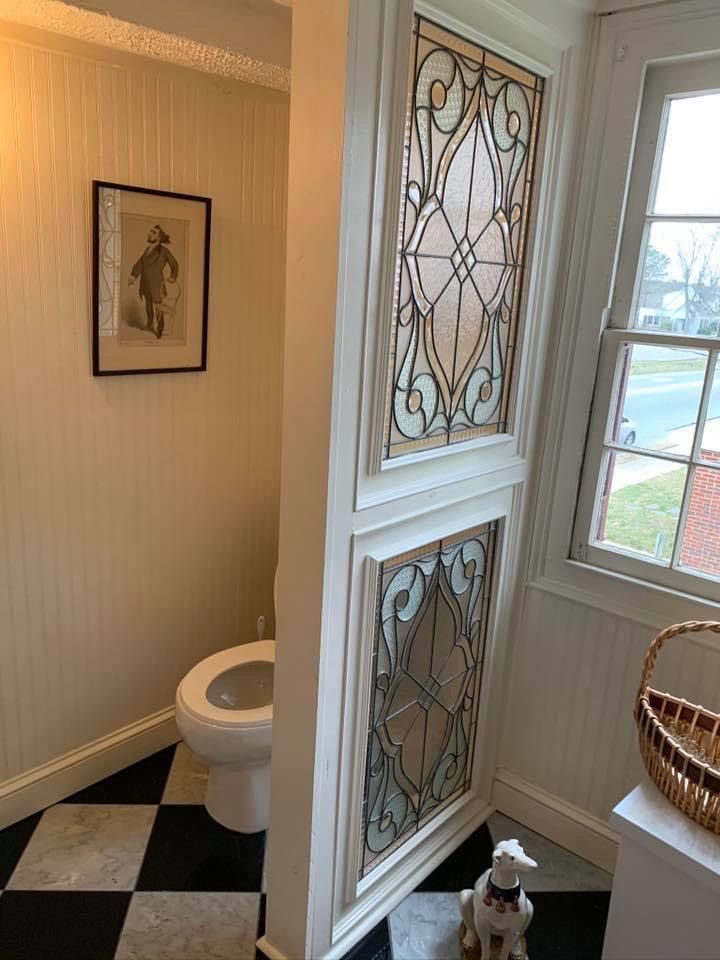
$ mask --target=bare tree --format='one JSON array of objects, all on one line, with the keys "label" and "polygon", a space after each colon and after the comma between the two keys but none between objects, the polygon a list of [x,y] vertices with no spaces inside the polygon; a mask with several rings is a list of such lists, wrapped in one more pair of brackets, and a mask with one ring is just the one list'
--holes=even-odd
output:
[{"label": "bare tree", "polygon": [[709,232],[690,226],[684,239],[676,243],[676,253],[684,292],[685,308],[685,333],[697,334],[703,321],[709,321],[714,327],[716,333],[720,318],[717,316],[720,297],[720,226]]}]

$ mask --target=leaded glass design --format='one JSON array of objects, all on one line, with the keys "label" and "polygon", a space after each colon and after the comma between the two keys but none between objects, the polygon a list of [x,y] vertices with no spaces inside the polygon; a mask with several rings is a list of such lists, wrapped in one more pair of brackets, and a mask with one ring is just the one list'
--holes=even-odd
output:
[{"label": "leaded glass design", "polygon": [[120,231],[121,213],[121,205],[120,190],[102,187],[98,191],[98,227],[99,231],[98,278],[98,328],[100,336],[117,336],[119,327],[121,256],[121,235]]},{"label": "leaded glass design", "polygon": [[419,17],[415,20],[394,296],[383,459],[508,430],[512,373],[515,353],[543,83],[540,77]]},{"label": "leaded glass design", "polygon": [[495,539],[494,522],[383,562],[379,573],[366,768],[365,772],[360,876],[364,875],[470,787],[477,720]]}]

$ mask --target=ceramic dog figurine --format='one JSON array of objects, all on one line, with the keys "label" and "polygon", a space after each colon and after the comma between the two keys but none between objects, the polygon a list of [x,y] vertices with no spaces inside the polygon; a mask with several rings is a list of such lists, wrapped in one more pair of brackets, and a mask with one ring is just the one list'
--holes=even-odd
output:
[{"label": "ceramic dog figurine", "polygon": [[512,839],[499,842],[494,850],[492,866],[477,881],[473,890],[460,891],[460,907],[465,929],[463,947],[470,950],[480,943],[482,960],[490,960],[491,936],[502,938],[502,946],[497,960],[528,960],[523,944],[523,936],[533,918],[533,906],[521,887],[519,874],[535,869],[538,864],[526,854],[517,840]]}]

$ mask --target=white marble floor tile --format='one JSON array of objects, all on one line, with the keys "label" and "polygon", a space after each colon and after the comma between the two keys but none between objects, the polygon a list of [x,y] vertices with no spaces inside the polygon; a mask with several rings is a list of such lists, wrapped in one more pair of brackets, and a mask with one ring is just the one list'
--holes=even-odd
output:
[{"label": "white marble floor tile", "polygon": [[[518,839],[525,850],[539,865],[537,870],[523,875],[522,881],[525,891],[606,891],[612,888],[612,876],[599,868],[513,820],[499,813],[494,813],[487,822],[494,843],[511,838]],[[479,875],[490,864],[479,866]]]},{"label": "white marble floor tile", "polygon": [[254,893],[139,892],[133,895],[114,960],[254,960],[260,895]]},{"label": "white marble floor tile", "polygon": [[390,935],[394,960],[459,960],[461,953],[459,934],[461,921],[457,893],[415,893],[406,898],[389,916]]},{"label": "white marble floor tile", "polygon": [[58,804],[44,812],[8,884],[8,889],[23,890],[130,890],[134,887],[153,824],[156,811],[156,806],[100,804],[96,805]]},{"label": "white marble floor tile", "polygon": [[206,765],[196,758],[184,742],[180,742],[177,747],[166,785],[162,800],[162,804],[204,804],[208,777],[208,769]]}]

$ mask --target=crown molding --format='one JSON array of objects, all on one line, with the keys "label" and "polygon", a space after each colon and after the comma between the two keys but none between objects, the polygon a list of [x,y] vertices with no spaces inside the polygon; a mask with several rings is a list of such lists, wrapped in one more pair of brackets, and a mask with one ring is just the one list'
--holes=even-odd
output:
[{"label": "crown molding", "polygon": [[284,91],[290,89],[290,71],[285,67],[268,63],[252,57],[146,27],[54,0],[0,0],[0,18],[146,57],[161,60],[208,73]]},{"label": "crown molding", "polygon": [[618,13],[628,11],[634,11],[640,8],[656,5],[667,5],[670,0],[598,0],[597,9],[600,14],[605,14]]}]

